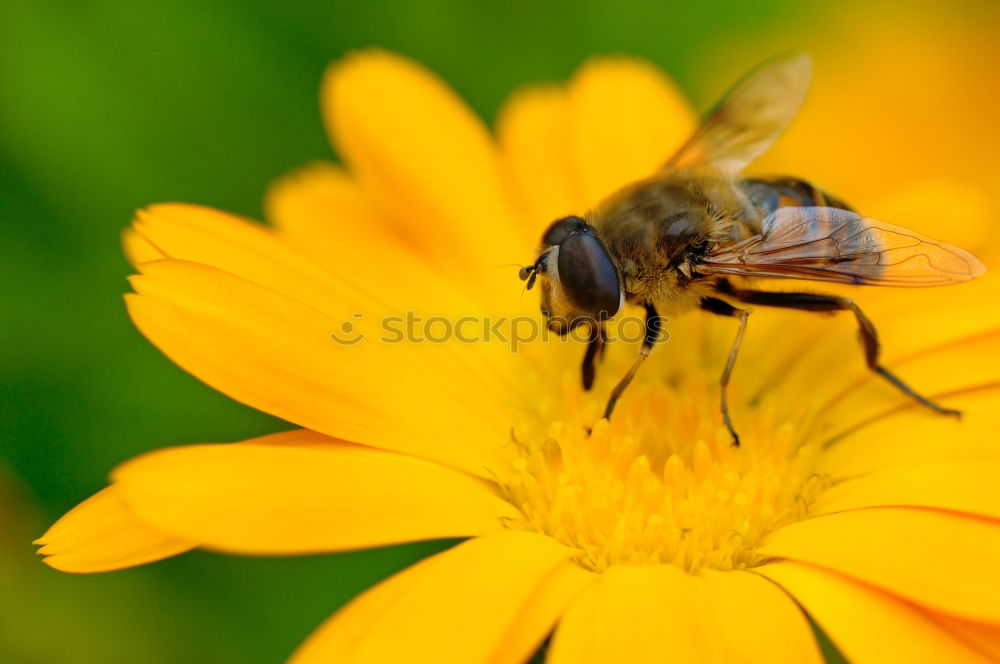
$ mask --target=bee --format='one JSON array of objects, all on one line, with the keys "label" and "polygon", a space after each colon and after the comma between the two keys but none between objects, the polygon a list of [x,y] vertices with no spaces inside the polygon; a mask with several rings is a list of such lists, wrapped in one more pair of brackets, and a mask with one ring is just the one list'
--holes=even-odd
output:
[{"label": "bee", "polygon": [[657,172],[616,192],[587,213],[555,220],[544,233],[536,260],[519,271],[528,288],[540,283],[541,309],[549,329],[563,335],[580,325],[589,326],[590,335],[582,366],[582,387],[592,389],[596,362],[606,343],[605,324],[628,302],[646,309],[645,335],[637,359],[609,396],[604,416],[610,418],[616,404],[660,336],[661,314],[673,316],[694,309],[737,319],[737,332],[721,377],[721,416],[736,446],[740,441],[730,417],[727,390],[750,314],[749,306],[773,307],[813,312],[851,312],[857,321],[867,366],[914,400],[940,414],[961,415],[919,394],[879,362],[880,346],[875,326],[850,297],[804,292],[770,292],[752,287],[755,278],[786,279],[877,286],[934,286],[965,281],[984,274],[984,265],[968,252],[909,230],[861,216],[843,201],[797,177],[743,178],[740,172],[769,147],[792,120],[804,101],[813,69],[808,56],[800,54],[773,59],[746,75],[704,119],[689,139]]}]

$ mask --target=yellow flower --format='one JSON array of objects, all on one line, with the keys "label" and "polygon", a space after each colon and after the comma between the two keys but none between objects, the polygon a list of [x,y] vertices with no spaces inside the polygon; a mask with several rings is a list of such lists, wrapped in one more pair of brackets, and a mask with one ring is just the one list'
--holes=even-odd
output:
[{"label": "yellow flower", "polygon": [[[865,291],[857,295],[881,328],[890,367],[939,400],[967,412],[962,423],[921,410],[866,371],[850,320],[784,312],[754,312],[731,398],[744,446],[734,449],[718,415],[718,376],[734,331],[731,322],[692,314],[670,323],[670,341],[657,349],[609,423],[599,419],[604,397],[635,355],[634,344],[612,345],[591,393],[579,388],[580,344],[534,343],[511,352],[509,340],[386,343],[376,340],[382,320],[409,311],[450,320],[537,313],[537,304],[522,296],[511,263],[530,256],[541,229],[554,217],[581,211],[627,182],[651,172],[692,129],[694,115],[674,86],[649,64],[607,57],[587,63],[566,87],[540,86],[516,93],[500,115],[497,142],[443,82],[409,60],[378,51],[352,55],[329,71],[322,94],[326,124],[347,168],[318,164],[277,183],[267,199],[272,228],[190,205],[158,205],[140,212],[125,242],[138,271],[126,303],[138,328],[174,362],[233,398],[304,428],[235,444],[192,445],[151,452],[115,469],[111,485],[67,514],[39,540],[49,565],[70,572],[104,571],[148,562],[198,547],[234,553],[293,554],[348,550],[432,538],[470,538],[365,592],[318,629],[292,658],[297,662],[523,662],[554,629],[546,661],[821,661],[807,613],[853,661],[969,661],[1000,656],[1000,505],[997,389],[1000,330],[992,278],[941,291]],[[357,343],[333,343],[330,334],[359,335]]]}]

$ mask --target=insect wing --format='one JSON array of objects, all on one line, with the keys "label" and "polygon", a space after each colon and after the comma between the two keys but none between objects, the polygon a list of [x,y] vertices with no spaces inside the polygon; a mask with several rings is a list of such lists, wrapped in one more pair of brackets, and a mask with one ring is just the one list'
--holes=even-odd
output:
[{"label": "insect wing", "polygon": [[966,281],[982,275],[985,271],[983,264],[969,253],[957,247],[931,239],[909,229],[862,217],[851,211],[825,207],[783,207],[765,218],[761,234],[733,245],[720,247],[709,253],[697,271],[704,274],[727,274],[773,278],[789,278],[855,284],[887,286],[933,286]]},{"label": "insect wing", "polygon": [[736,85],[709,114],[691,137],[667,163],[664,168],[671,169],[707,165],[731,175],[738,174],[747,165],[766,151],[797,114],[806,96],[812,73],[811,59],[806,54],[798,54],[769,61],[752,71]]}]

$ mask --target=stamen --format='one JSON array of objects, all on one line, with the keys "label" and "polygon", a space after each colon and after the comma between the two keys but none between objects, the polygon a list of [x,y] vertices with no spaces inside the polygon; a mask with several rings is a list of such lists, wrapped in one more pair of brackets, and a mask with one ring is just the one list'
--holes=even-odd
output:
[{"label": "stamen", "polygon": [[548,404],[537,416],[517,425],[518,453],[508,476],[500,478],[510,501],[522,509],[524,519],[508,522],[510,528],[544,533],[580,551],[578,563],[596,572],[617,564],[672,564],[692,573],[704,568],[727,569],[751,567],[762,562],[755,550],[766,535],[778,527],[805,517],[810,504],[827,483],[814,469],[819,446],[797,447],[794,427],[775,419],[765,408],[740,412],[746,432],[744,446],[735,449],[717,413],[717,388],[707,376],[695,371],[671,382],[653,377],[642,380],[622,403],[611,422],[598,418],[602,389],[582,392],[574,376],[566,376],[563,404]]}]

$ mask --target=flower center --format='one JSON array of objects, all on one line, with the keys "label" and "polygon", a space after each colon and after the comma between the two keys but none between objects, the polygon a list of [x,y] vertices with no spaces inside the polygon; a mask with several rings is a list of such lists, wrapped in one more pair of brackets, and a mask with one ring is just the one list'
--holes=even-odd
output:
[{"label": "flower center", "polygon": [[673,564],[691,573],[703,568],[728,569],[752,567],[763,560],[755,551],[768,532],[804,517],[811,502],[827,481],[815,472],[818,445],[800,445],[794,424],[783,421],[767,408],[735,408],[734,413],[743,445],[735,448],[720,416],[718,376],[712,371],[691,370],[669,379],[652,372],[631,386],[610,421],[599,419],[611,382],[602,381],[590,392],[581,391],[576,372],[567,372],[562,390],[544,390],[554,402],[537,404],[536,413],[515,426],[512,434],[517,452],[507,475],[499,479],[508,499],[522,510],[524,518],[508,522],[510,528],[542,533],[580,551],[579,564],[596,572],[616,564]]}]

